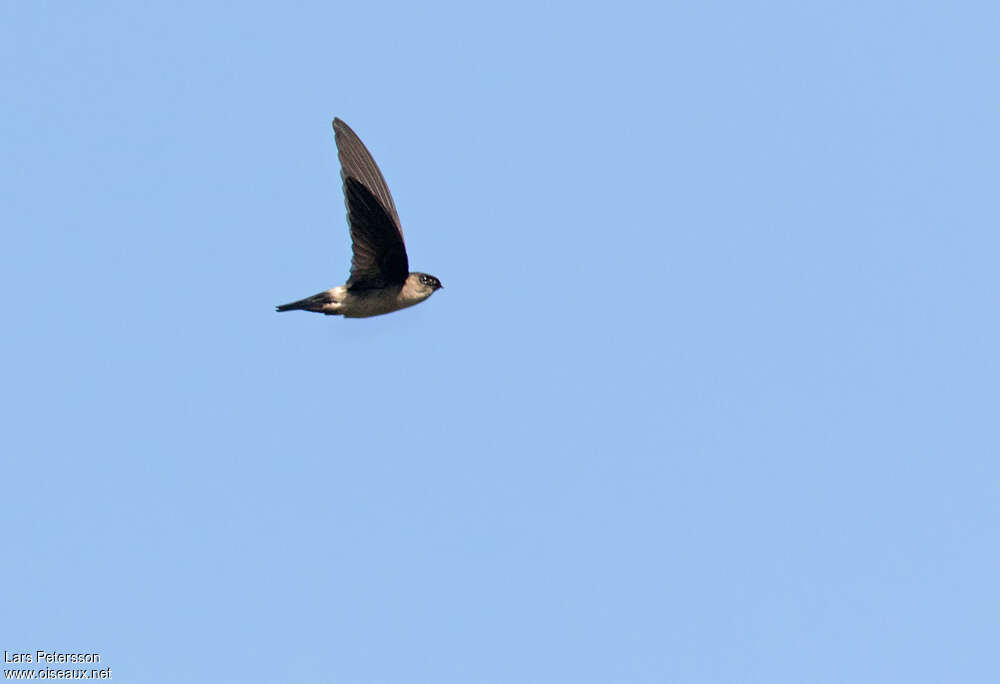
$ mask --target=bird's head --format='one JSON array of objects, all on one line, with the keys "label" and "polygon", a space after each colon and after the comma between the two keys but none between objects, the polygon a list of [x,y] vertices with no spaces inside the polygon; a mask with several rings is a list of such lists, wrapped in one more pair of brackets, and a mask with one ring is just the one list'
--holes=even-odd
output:
[{"label": "bird's head", "polygon": [[423,273],[411,273],[410,278],[415,280],[416,289],[422,294],[426,293],[426,296],[428,296],[437,290],[443,288],[441,281],[434,276]]}]

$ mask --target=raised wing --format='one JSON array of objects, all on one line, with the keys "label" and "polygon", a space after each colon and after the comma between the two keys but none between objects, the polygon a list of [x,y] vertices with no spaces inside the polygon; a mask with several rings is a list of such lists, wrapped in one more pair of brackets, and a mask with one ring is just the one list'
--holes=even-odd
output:
[{"label": "raised wing", "polygon": [[351,275],[347,283],[348,288],[354,290],[371,289],[403,284],[409,273],[408,261],[399,219],[389,189],[373,158],[356,134],[341,119],[335,119],[333,124],[341,167],[341,173],[353,246]]}]

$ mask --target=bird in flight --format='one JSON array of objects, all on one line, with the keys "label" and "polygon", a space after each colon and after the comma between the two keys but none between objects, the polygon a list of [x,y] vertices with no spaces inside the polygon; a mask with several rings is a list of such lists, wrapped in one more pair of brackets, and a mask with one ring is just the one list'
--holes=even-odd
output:
[{"label": "bird in flight", "polygon": [[443,286],[438,278],[424,273],[410,271],[400,221],[388,187],[374,159],[354,131],[338,117],[333,122],[353,251],[350,276],[345,285],[332,288],[301,300],[278,306],[276,311],[302,310],[351,318],[371,317],[399,310],[422,302]]}]

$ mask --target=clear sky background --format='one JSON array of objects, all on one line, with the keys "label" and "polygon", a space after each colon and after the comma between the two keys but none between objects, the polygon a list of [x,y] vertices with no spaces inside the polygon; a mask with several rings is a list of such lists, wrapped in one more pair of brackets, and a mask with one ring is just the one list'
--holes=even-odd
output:
[{"label": "clear sky background", "polygon": [[[119,682],[317,682],[356,683],[969,682],[995,679],[1000,618],[999,322],[1000,6],[992,2],[837,2],[560,3],[138,3],[4,2],[0,14],[0,203],[2,531],[0,649],[99,652]],[[331,122],[336,114],[358,131],[386,175],[404,224],[412,268],[439,276],[446,288],[415,309],[364,321],[273,311],[274,306],[344,282],[351,258]]]}]

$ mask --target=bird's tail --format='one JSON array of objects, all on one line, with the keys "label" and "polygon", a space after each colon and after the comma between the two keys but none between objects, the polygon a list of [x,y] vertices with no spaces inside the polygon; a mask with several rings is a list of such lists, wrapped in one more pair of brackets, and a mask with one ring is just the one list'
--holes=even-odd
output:
[{"label": "bird's tail", "polygon": [[324,306],[334,301],[330,291],[325,291],[310,297],[286,304],[277,306],[276,309],[279,312],[294,310],[303,310],[326,313]]}]

